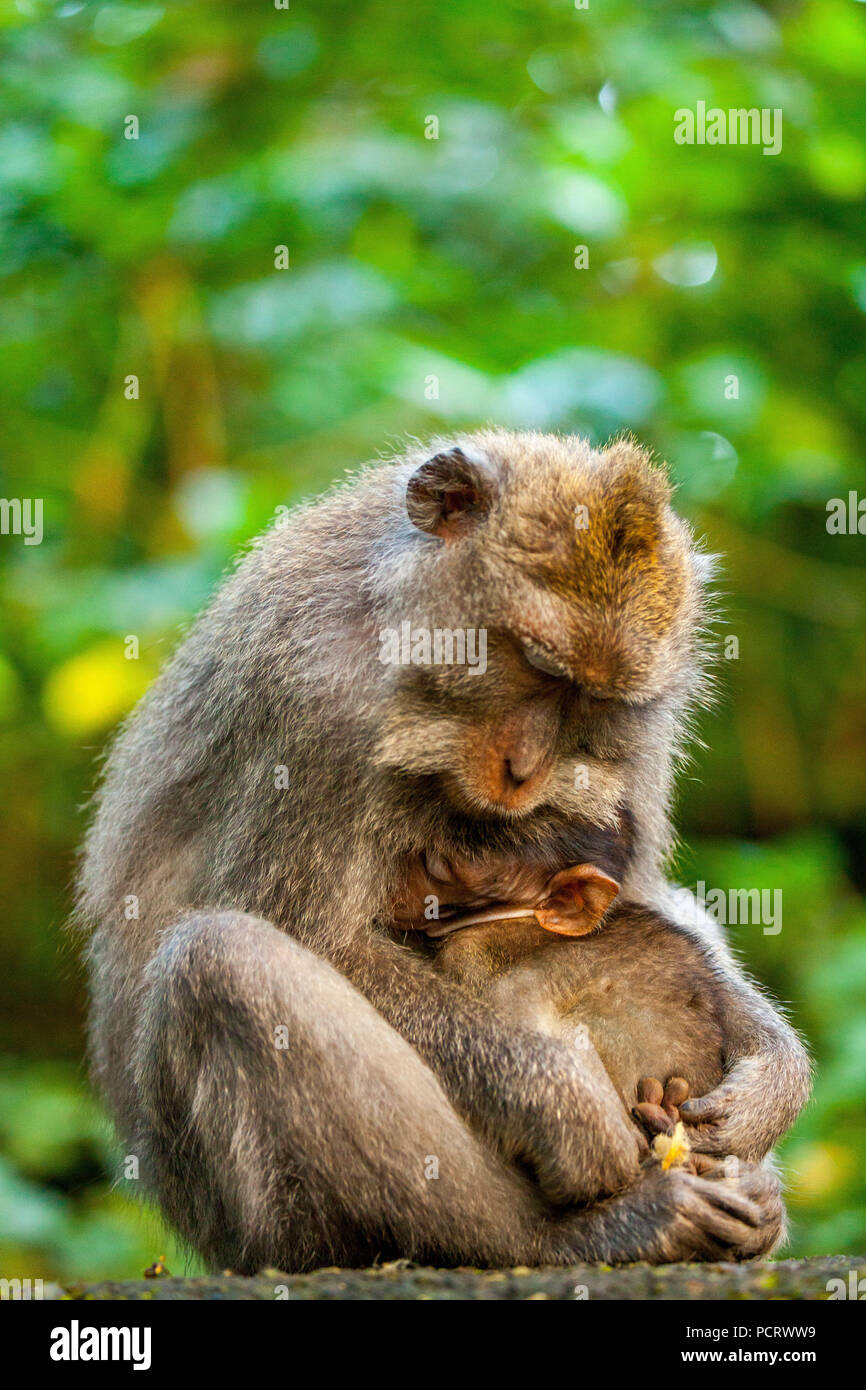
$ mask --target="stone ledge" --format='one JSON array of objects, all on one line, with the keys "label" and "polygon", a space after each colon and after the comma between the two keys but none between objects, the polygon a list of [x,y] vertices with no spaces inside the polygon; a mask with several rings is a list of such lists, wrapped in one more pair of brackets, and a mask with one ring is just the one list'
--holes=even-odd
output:
[{"label": "stone ledge", "polygon": [[751,1264],[675,1264],[663,1266],[635,1265],[614,1269],[597,1265],[577,1265],[565,1268],[521,1268],[496,1270],[440,1269],[397,1262],[370,1269],[323,1269],[306,1275],[287,1275],[271,1269],[251,1278],[227,1275],[181,1278],[165,1276],[137,1281],[55,1285],[45,1289],[45,1297],[69,1300],[164,1300],[168,1301],[271,1300],[288,1297],[291,1301],[478,1301],[573,1300],[582,1296],[594,1300],[826,1300],[828,1279],[842,1279],[847,1290],[851,1270],[866,1274],[866,1256],[839,1256],[762,1262]]}]

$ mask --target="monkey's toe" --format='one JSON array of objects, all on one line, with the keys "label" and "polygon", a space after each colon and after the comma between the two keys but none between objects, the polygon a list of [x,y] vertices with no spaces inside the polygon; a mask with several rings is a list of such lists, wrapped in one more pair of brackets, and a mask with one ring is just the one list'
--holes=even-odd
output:
[{"label": "monkey's toe", "polygon": [[633,1110],[634,1117],[644,1126],[650,1137],[660,1134],[670,1135],[680,1118],[679,1108],[689,1096],[689,1084],[683,1077],[671,1077],[664,1086],[656,1077],[643,1077],[638,1084],[638,1102]]}]

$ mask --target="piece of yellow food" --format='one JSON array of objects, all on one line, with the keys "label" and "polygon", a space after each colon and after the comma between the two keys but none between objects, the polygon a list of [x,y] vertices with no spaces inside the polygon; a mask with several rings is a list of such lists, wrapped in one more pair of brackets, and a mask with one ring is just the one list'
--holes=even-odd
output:
[{"label": "piece of yellow food", "polygon": [[681,1166],[688,1161],[691,1151],[689,1141],[683,1124],[680,1120],[676,1124],[672,1136],[661,1134],[655,1136],[652,1146],[654,1155],[661,1160],[661,1165],[664,1170],[677,1166]]}]

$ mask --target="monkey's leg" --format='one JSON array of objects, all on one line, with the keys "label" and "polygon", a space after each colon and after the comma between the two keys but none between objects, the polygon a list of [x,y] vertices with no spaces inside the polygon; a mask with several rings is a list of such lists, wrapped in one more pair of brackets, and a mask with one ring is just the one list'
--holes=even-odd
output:
[{"label": "monkey's leg", "polygon": [[766,1193],[694,1190],[677,1179],[657,1192],[650,1181],[583,1213],[554,1216],[528,1181],[479,1143],[452,1108],[437,1079],[410,1046],[334,968],[264,921],[240,914],[216,913],[191,916],[169,933],[147,971],[136,1046],[143,1171],[173,1223],[212,1263],[244,1273],[269,1265],[299,1269],[399,1255],[439,1263],[515,1264],[600,1259],[743,1257],[767,1224]]},{"label": "monkey's leg", "polygon": [[519,1263],[542,1258],[543,1208],[530,1183],[485,1149],[456,1114],[435,1076],[408,1044],[336,969],[266,922],[242,914],[218,913],[191,916],[169,933],[147,971],[145,999],[136,1043],[138,1097],[144,1120],[144,1167],[171,1221],[213,1264],[247,1272],[268,1265],[294,1269],[403,1256],[444,1262]]}]

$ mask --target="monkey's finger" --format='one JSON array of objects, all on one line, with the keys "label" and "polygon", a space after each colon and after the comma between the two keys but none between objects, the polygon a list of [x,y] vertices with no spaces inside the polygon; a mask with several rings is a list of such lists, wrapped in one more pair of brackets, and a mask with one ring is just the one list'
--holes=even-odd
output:
[{"label": "monkey's finger", "polygon": [[659,1080],[653,1077],[643,1077],[638,1083],[638,1100],[643,1103],[647,1103],[655,1105],[661,1105],[664,1097],[664,1088]]},{"label": "monkey's finger", "polygon": [[680,1106],[680,1115],[684,1122],[691,1124],[713,1123],[727,1117],[729,1099],[725,1094],[715,1091],[703,1097],[688,1099],[684,1100]]},{"label": "monkey's finger", "polygon": [[651,1104],[647,1102],[642,1102],[633,1107],[632,1113],[639,1123],[643,1125],[650,1135],[661,1134],[672,1135],[674,1127],[673,1123],[660,1106]]},{"label": "monkey's finger", "polygon": [[[742,1213],[753,1219],[743,1221],[739,1213],[733,1215],[706,1200],[702,1192],[693,1190],[681,1210],[677,1213],[676,1224],[690,1233],[688,1243],[692,1249],[702,1251],[705,1259],[748,1258],[761,1248],[765,1241],[761,1222],[755,1219],[758,1210]],[[699,1178],[692,1180],[700,1185]],[[684,1258],[693,1258],[692,1254]]]},{"label": "monkey's finger", "polygon": [[762,1223],[746,1223],[719,1211],[707,1224],[715,1240],[724,1247],[722,1258],[731,1258],[732,1252],[737,1259],[749,1258],[760,1251],[764,1243],[764,1235]]},{"label": "monkey's finger", "polygon": [[712,1125],[690,1125],[687,1130],[690,1148],[693,1154],[709,1155],[720,1158],[724,1158],[730,1153],[734,1151],[735,1146],[731,1139],[722,1126]]},{"label": "monkey's finger", "polygon": [[687,1131],[690,1148],[692,1155],[708,1156],[721,1161],[737,1158],[742,1162],[756,1161],[754,1157],[747,1157],[742,1135],[738,1135],[727,1126],[709,1126],[705,1128],[692,1128]]},{"label": "monkey's finger", "polygon": [[724,1176],[725,1171],[723,1162],[718,1158],[708,1154],[693,1152],[690,1159],[694,1172],[699,1176]]},{"label": "monkey's finger", "polygon": [[756,1227],[762,1223],[762,1213],[757,1203],[734,1188],[715,1179],[699,1178],[704,1198],[713,1206],[746,1225]]},{"label": "monkey's finger", "polygon": [[718,1241],[725,1246],[746,1249],[750,1246],[761,1222],[745,1222],[737,1217],[718,1209],[707,1212],[704,1221],[704,1227]]},{"label": "monkey's finger", "polygon": [[677,1109],[687,1100],[689,1093],[689,1084],[684,1078],[675,1076],[669,1079],[664,1089],[662,1104],[664,1108],[671,1107]]}]

